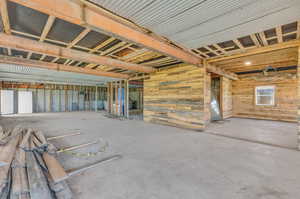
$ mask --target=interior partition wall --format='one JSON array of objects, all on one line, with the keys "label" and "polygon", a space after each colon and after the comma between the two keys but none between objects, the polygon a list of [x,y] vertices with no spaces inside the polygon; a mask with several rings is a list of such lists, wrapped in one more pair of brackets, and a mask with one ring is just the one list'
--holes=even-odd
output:
[{"label": "interior partition wall", "polygon": [[97,111],[106,110],[107,106],[107,95],[107,88],[99,86],[85,86],[63,85],[49,85],[51,84],[43,85],[17,83],[5,82],[1,84],[1,114],[8,114],[27,113],[34,112],[32,113],[51,112],[60,112],[83,111]]}]

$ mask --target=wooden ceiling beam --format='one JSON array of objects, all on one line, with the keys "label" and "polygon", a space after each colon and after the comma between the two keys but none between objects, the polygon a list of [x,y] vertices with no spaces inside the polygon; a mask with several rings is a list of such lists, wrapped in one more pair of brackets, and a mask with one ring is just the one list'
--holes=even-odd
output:
[{"label": "wooden ceiling beam", "polygon": [[207,72],[209,72],[217,74],[221,76],[223,76],[232,80],[238,80],[238,76],[234,73],[227,71],[224,70],[219,67],[215,66],[211,64],[207,63],[204,62],[204,64],[206,68]]},{"label": "wooden ceiling beam", "polygon": [[283,49],[296,47],[300,46],[300,40],[294,40],[292,41],[284,42],[276,44],[269,46],[262,47],[253,49],[246,50],[245,52],[229,56],[222,57],[218,58],[214,58],[208,59],[209,64],[210,63],[214,63],[227,60],[234,59],[247,56],[258,54],[265,53],[269,52]]},{"label": "wooden ceiling beam", "polygon": [[39,41],[44,41],[46,38],[49,32],[50,31],[53,24],[55,20],[55,17],[51,15],[48,17],[48,19],[44,27],[40,38]]},{"label": "wooden ceiling beam", "polygon": [[7,34],[11,34],[10,22],[9,19],[7,5],[7,0],[0,0],[0,9],[2,20],[2,21],[4,28],[4,32]]},{"label": "wooden ceiling beam", "polygon": [[128,75],[122,74],[117,73],[107,72],[96,70],[78,67],[68,66],[54,63],[41,61],[31,60],[16,57],[4,56],[0,55],[0,63],[10,64],[14,64],[31,67],[37,68],[41,68],[51,70],[61,71],[78,73],[91,75],[108,77],[115,78],[124,79],[128,79],[129,77]]},{"label": "wooden ceiling beam", "polygon": [[175,58],[182,61],[195,65],[201,66],[203,60],[199,57],[188,51],[189,50],[182,49],[159,38],[131,26],[118,19],[108,15],[100,10],[87,4],[83,5],[85,2],[72,1],[68,0],[9,0],[11,1],[44,13],[55,16],[58,18],[65,20],[71,23],[87,27],[97,31],[104,31],[110,34],[115,35],[119,37],[132,42],[138,44],[142,45],[147,48]]},{"label": "wooden ceiling beam", "polygon": [[107,45],[116,39],[112,37],[113,38],[110,38],[101,43],[100,44],[89,51],[91,53],[98,51],[98,50]]},{"label": "wooden ceiling beam", "polygon": [[156,71],[153,67],[145,66],[138,64],[130,63],[118,60],[103,56],[95,55],[83,52],[54,45],[40,42],[28,39],[10,35],[7,35],[3,33],[0,33],[0,45],[4,47],[8,47],[21,50],[28,51],[37,52],[41,54],[51,55],[52,56],[75,60],[83,62],[99,64],[110,66],[114,68],[119,68],[134,71],[148,73]]},{"label": "wooden ceiling beam", "polygon": [[67,48],[71,48],[75,45],[82,39],[91,31],[89,30],[91,29],[87,28],[79,34],[72,42],[68,44]]},{"label": "wooden ceiling beam", "polygon": [[276,28],[276,33],[278,41],[278,43],[284,42],[283,41],[283,35],[281,26],[277,27]]}]

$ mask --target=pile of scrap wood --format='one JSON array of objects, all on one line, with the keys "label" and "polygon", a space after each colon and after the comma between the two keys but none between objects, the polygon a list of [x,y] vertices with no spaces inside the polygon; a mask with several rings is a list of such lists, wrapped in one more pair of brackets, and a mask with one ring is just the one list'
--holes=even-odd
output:
[{"label": "pile of scrap wood", "polygon": [[69,177],[79,173],[88,169],[92,168],[105,161],[116,159],[121,157],[118,155],[107,158],[93,165],[76,170],[71,173],[66,173],[61,164],[57,161],[56,157],[58,150],[51,144],[50,144],[41,131],[34,130],[29,128],[24,128],[16,127],[12,130],[4,131],[0,126],[0,199],[69,199],[73,198],[70,189],[65,181]]}]

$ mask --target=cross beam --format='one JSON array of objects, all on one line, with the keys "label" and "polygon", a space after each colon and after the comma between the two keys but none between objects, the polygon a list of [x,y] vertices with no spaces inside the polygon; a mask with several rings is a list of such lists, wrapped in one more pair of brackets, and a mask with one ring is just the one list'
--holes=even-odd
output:
[{"label": "cross beam", "polygon": [[146,73],[153,72],[156,70],[154,68],[146,66],[139,64],[130,63],[110,58],[105,56],[95,55],[75,50],[57,46],[52,44],[43,43],[36,41],[11,35],[3,34],[5,33],[0,33],[0,46],[5,47],[32,52],[36,52],[42,54],[50,55],[52,56],[65,58],[83,62],[98,64],[109,66],[117,68]]},{"label": "cross beam", "polygon": [[124,74],[109,72],[102,71],[84,68],[64,65],[48,62],[38,61],[21,58],[0,55],[0,63],[11,64],[13,64],[25,66],[37,68],[41,68],[50,70],[61,71],[78,73],[98,76],[102,76],[114,78],[123,79],[128,79],[129,77],[128,75]]},{"label": "cross beam", "polygon": [[185,49],[180,48],[174,45],[159,38],[144,32],[114,17],[110,16],[99,9],[91,6],[85,1],[79,0],[81,1],[61,0],[9,0],[11,1],[58,18],[65,20],[71,23],[83,26],[99,31],[105,32],[119,37],[132,42],[142,45],[147,48],[175,58],[177,59],[193,65],[202,66],[202,59],[194,54]]}]

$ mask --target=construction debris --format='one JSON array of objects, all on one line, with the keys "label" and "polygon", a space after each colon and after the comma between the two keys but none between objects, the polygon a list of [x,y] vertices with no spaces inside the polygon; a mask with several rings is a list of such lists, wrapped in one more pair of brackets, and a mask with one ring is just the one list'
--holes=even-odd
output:
[{"label": "construction debris", "polygon": [[[0,126],[0,199],[69,199],[73,198],[72,193],[65,180],[72,176],[83,172],[106,162],[121,158],[121,156],[117,155],[106,158],[96,163],[77,170],[73,170],[68,174],[56,158],[58,151],[51,143],[49,143],[41,131],[37,131],[29,128],[28,129],[16,127],[11,131],[4,131]],[[98,143],[96,142],[89,143],[67,148],[68,150],[72,150]]]}]

